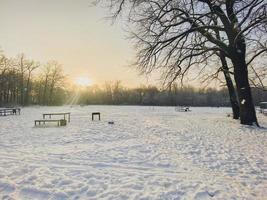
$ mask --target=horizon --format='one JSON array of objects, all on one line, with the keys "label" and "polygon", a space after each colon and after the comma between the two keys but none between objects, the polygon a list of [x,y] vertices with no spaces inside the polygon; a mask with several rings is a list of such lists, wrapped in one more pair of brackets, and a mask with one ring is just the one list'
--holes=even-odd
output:
[{"label": "horizon", "polygon": [[25,54],[27,58],[41,62],[43,64],[52,60],[58,61],[64,68],[65,73],[73,79],[80,77],[88,77],[93,82],[99,84],[109,81],[121,80],[127,86],[132,87],[150,82],[155,83],[157,81],[144,77],[140,77],[136,69],[129,67],[133,59],[134,51],[130,41],[126,39],[126,34],[121,26],[122,22],[111,25],[110,21],[104,19],[107,15],[106,9],[90,5],[92,1],[84,0],[79,0],[74,2],[70,0],[63,0],[55,1],[49,0],[45,1],[27,0],[23,1],[13,0],[0,0],[1,4],[0,11],[0,25],[2,28],[0,35],[0,49],[9,57],[14,57],[21,53]]}]

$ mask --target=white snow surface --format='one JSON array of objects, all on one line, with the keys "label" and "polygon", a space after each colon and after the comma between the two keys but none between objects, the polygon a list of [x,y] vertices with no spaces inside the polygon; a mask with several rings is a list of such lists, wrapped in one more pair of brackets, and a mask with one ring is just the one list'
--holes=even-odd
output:
[{"label": "white snow surface", "polygon": [[[267,199],[267,116],[257,114],[262,128],[240,125],[239,122],[226,117],[226,113],[231,112],[230,108],[191,108],[192,112],[176,112],[173,107],[105,106],[65,106],[63,107],[27,107],[22,109],[21,115],[0,117],[0,200],[14,199],[29,200],[35,199],[46,200],[85,199],[108,199],[125,200],[129,199],[142,200],[218,199]],[[49,127],[34,127],[34,120],[42,118],[42,112],[71,112],[71,122],[65,127],[58,127],[50,125]],[[91,112],[101,111],[101,121],[91,121]],[[107,123],[114,120],[113,125]]]}]

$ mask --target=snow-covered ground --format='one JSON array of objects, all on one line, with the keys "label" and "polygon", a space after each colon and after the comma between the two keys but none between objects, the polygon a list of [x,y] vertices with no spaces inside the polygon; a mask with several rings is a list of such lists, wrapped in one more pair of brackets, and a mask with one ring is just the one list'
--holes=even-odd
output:
[{"label": "snow-covered ground", "polygon": [[[144,200],[157,199],[161,200],[198,199],[267,199],[267,116],[258,115],[260,123],[264,128],[243,126],[225,115],[230,112],[230,108],[191,108],[193,112],[176,112],[173,107],[103,106],[69,107],[37,107],[23,108],[21,116],[14,116],[0,117],[0,199],[23,199],[27,200],[36,199],[44,200],[83,199],[108,199],[125,200],[129,199]],[[41,114],[49,112],[61,112],[71,112],[71,122],[65,127],[34,127],[34,119],[41,119]],[[92,121],[90,114],[95,111],[101,111],[102,121]],[[108,124],[108,121],[115,121],[114,125]]]}]

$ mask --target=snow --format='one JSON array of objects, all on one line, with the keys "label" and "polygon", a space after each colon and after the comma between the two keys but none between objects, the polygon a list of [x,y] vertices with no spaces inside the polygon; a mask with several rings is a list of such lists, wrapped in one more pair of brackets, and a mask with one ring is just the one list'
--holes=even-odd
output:
[{"label": "snow", "polygon": [[[67,107],[36,107],[22,108],[22,115],[0,117],[0,199],[17,199],[21,200],[44,199],[62,200],[67,199],[134,199],[138,200],[163,199],[169,200],[180,199],[263,199],[267,196],[267,129],[240,125],[239,122],[226,117],[226,113],[230,112],[231,108],[191,108],[192,112],[176,112],[173,107],[104,106],[89,106],[83,107],[77,106]],[[40,119],[43,112],[71,112],[71,122],[65,127],[58,127],[51,125],[47,127],[33,127],[35,119]],[[91,121],[91,112],[101,112],[101,121]],[[259,114],[259,122],[263,127],[267,127],[267,117]],[[113,121],[113,126],[107,123]]]}]

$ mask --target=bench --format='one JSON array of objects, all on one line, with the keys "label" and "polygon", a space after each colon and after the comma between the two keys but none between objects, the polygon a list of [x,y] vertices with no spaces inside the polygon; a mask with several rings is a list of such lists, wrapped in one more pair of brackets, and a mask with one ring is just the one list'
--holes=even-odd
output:
[{"label": "bench", "polygon": [[34,122],[36,127],[38,122],[39,125],[43,124],[44,125],[48,122],[56,122],[57,124],[57,126],[66,126],[66,120],[64,119],[43,119],[39,120],[35,120]]},{"label": "bench", "polygon": [[47,113],[43,114],[43,119],[45,119],[47,115],[48,117],[49,115],[49,119],[51,119],[51,116],[60,115],[62,115],[64,120],[65,120],[67,116],[68,118],[68,122],[70,122],[70,114],[72,113],[69,112],[65,112],[67,113]]},{"label": "bench", "polygon": [[20,116],[20,113],[21,109],[19,108],[3,108],[5,109],[0,109],[0,116],[15,115],[19,114]]},{"label": "bench", "polygon": [[185,107],[177,106],[176,108],[175,106],[175,111],[180,112],[189,112],[192,111],[188,108],[190,107]]},{"label": "bench", "polygon": [[101,119],[100,116],[100,112],[93,112],[92,115],[92,122],[94,120],[94,116],[98,116],[99,121]]},{"label": "bench", "polygon": [[263,114],[266,116],[267,116],[267,109],[262,109],[261,112]]},{"label": "bench", "polygon": [[267,115],[267,109],[265,108],[256,108],[256,112],[257,111],[262,114]]}]

